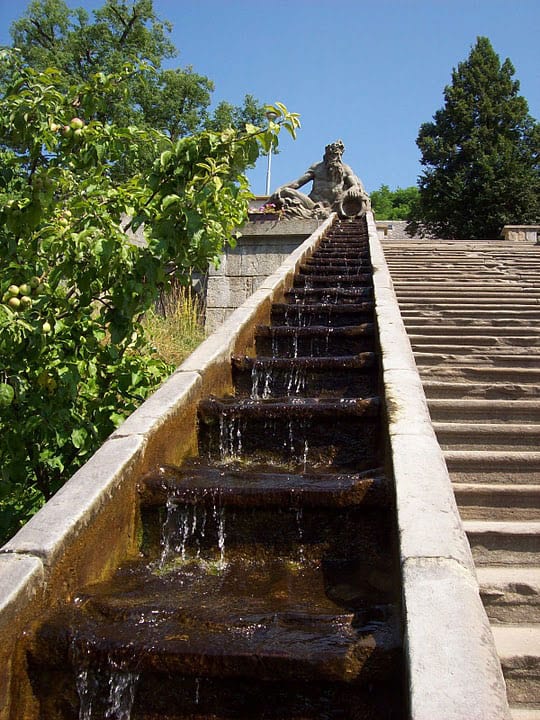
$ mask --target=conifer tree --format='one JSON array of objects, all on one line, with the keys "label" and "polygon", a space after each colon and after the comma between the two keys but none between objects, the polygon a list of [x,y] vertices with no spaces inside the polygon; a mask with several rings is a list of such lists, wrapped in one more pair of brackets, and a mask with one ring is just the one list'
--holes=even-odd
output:
[{"label": "conifer tree", "polygon": [[519,81],[512,79],[515,71],[509,59],[501,63],[488,38],[479,36],[467,60],[458,64],[452,75],[452,83],[444,89],[444,107],[436,112],[432,121],[421,126],[416,143],[422,153],[421,163],[425,169],[419,180],[420,198],[410,225],[410,230],[448,238],[474,239],[498,237],[504,224],[538,223],[540,219],[540,125],[530,116],[526,99],[519,95]]}]

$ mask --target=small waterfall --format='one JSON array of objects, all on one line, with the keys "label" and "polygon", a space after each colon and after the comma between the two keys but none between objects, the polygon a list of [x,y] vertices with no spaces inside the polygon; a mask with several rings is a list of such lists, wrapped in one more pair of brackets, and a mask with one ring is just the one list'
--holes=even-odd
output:
[{"label": "small waterfall", "polygon": [[307,373],[306,369],[300,366],[297,366],[292,368],[288,371],[287,394],[289,396],[302,394],[305,388],[307,377]]},{"label": "small waterfall", "polygon": [[243,422],[241,418],[235,416],[234,413],[224,413],[220,415],[219,451],[220,457],[223,460],[236,458],[242,454],[242,448]]},{"label": "small waterfall", "polygon": [[270,385],[273,377],[272,368],[265,364],[256,361],[253,365],[251,374],[252,380],[251,399],[267,399],[271,397]]},{"label": "small waterfall", "polygon": [[[202,498],[203,502],[197,502],[194,494],[194,502],[190,503],[174,497],[168,499],[166,506],[166,517],[161,528],[161,553],[159,564],[161,569],[176,559],[187,561],[201,558],[202,551],[208,543],[208,533],[212,531],[215,535],[215,546],[219,553],[219,568],[225,568],[225,559],[226,537],[225,529],[226,509],[220,504],[219,490],[213,490],[211,494],[211,509],[207,510],[207,506],[204,500],[211,493],[203,492]],[[208,516],[210,510],[211,516],[210,524]],[[214,528],[207,527],[213,523]]]},{"label": "small waterfall", "polygon": [[[86,663],[79,668],[76,677],[76,686],[79,697],[79,720],[131,720],[131,716],[139,675],[126,669],[122,664],[109,657],[102,666],[93,667]],[[81,658],[82,654],[79,649],[73,653]]]}]

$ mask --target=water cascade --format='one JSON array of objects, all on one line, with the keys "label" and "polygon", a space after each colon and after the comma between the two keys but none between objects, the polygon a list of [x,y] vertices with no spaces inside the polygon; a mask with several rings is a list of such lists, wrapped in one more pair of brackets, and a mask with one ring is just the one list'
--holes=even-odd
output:
[{"label": "water cascade", "polygon": [[302,266],[283,302],[273,305],[270,325],[257,328],[255,357],[232,357],[232,370],[236,391],[234,397],[209,397],[199,404],[199,455],[179,467],[163,466],[143,477],[140,485],[142,537],[139,557],[125,562],[109,580],[81,589],[71,603],[50,612],[39,628],[28,657],[34,690],[46,720],[223,720],[227,719],[256,720],[397,720],[407,716],[402,695],[403,673],[399,574],[394,526],[392,481],[385,472],[385,444],[379,389],[367,231],[364,220],[336,222],[309,261]]}]

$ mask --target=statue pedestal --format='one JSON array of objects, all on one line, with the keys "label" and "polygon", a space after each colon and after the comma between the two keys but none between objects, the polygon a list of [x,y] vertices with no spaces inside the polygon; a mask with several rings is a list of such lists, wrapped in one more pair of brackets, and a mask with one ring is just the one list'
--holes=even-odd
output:
[{"label": "statue pedestal", "polygon": [[209,272],[206,299],[206,331],[212,332],[261,285],[265,278],[272,274],[296,248],[322,224],[323,220],[283,219],[276,213],[252,213],[248,223],[241,228],[241,235],[234,248],[228,247],[222,257],[220,265],[217,269],[212,267]]}]

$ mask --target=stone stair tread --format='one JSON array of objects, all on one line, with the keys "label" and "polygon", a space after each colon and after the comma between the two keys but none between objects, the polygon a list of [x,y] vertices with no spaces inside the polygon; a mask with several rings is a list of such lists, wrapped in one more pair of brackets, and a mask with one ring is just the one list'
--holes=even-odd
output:
[{"label": "stone stair tread", "polygon": [[164,465],[145,475],[138,484],[142,505],[162,504],[168,500],[177,501],[218,502],[220,507],[232,505],[250,506],[313,507],[344,507],[359,504],[371,506],[384,506],[390,503],[391,483],[381,469],[359,473],[331,473],[313,470],[301,473],[296,473],[271,466],[248,466],[244,464],[210,464],[201,459],[186,462],[180,467]]},{"label": "stone stair tread", "polygon": [[375,352],[365,352],[354,355],[313,357],[309,356],[298,356],[294,358],[288,358],[256,355],[256,357],[246,356],[232,356],[231,361],[236,368],[249,371],[255,367],[270,367],[274,369],[290,369],[301,368],[306,370],[319,371],[357,369],[371,368],[375,365],[376,356]]},{"label": "stone stair tread", "polygon": [[521,566],[517,565],[511,566],[486,566],[479,566],[476,570],[478,582],[482,590],[491,589],[498,589],[502,591],[509,591],[529,596],[540,595],[540,566],[526,565]]},{"label": "stone stair tread", "polygon": [[521,368],[525,369],[529,367],[537,368],[540,361],[540,353],[536,355],[526,351],[517,353],[503,352],[509,348],[502,348],[500,352],[492,352],[492,348],[479,348],[477,354],[471,353],[462,354],[454,351],[450,347],[446,353],[443,348],[434,348],[433,352],[415,350],[414,354],[417,365],[421,366],[419,372],[423,372],[423,366],[436,365],[439,371],[441,365],[452,365],[457,368],[461,365],[477,364],[487,368],[494,366],[502,366],[513,369],[517,372]]},{"label": "stone stair tread", "polygon": [[408,332],[409,339],[413,345],[427,344],[440,345],[446,347],[454,347],[458,344],[475,345],[479,347],[492,346],[487,343],[496,344],[500,347],[507,348],[515,345],[521,347],[520,343],[540,343],[540,339],[537,334],[512,336],[507,334],[502,341],[497,333],[490,329],[489,331],[482,334],[478,333],[471,335],[464,333],[452,335],[444,335],[438,332],[432,334],[427,332]]},{"label": "stone stair tread", "polygon": [[498,483],[479,483],[453,482],[452,484],[455,492],[464,496],[470,493],[475,495],[484,494],[492,499],[498,495],[511,497],[520,495],[533,496],[540,495],[540,484]]},{"label": "stone stair tread", "polygon": [[[494,378],[493,382],[474,381],[462,379],[423,379],[424,390],[428,399],[448,399],[452,397],[456,399],[499,399],[524,398],[524,396],[538,396],[539,392],[537,383],[534,377],[528,382],[518,377],[513,381]],[[540,371],[537,378],[540,379]]]},{"label": "stone stair tread", "polygon": [[540,704],[536,707],[522,707],[515,705],[510,705],[510,709],[511,715],[512,720],[540,720]]},{"label": "stone stair tread", "polygon": [[497,388],[497,383],[506,382],[524,382],[538,384],[540,380],[540,369],[532,367],[505,367],[471,364],[461,364],[457,366],[447,365],[425,365],[418,369],[423,380],[429,382],[433,381],[442,382],[448,380],[452,382],[456,381],[483,384],[490,382]]},{"label": "stone stair tread", "polygon": [[498,436],[515,433],[534,436],[540,433],[540,423],[536,424],[500,423],[478,422],[473,423],[458,420],[454,422],[434,421],[433,426],[436,432],[441,432],[450,433],[454,432],[459,433],[492,434]]},{"label": "stone stair tread", "polygon": [[428,402],[430,409],[444,409],[448,408],[454,410],[458,409],[464,411],[464,420],[466,417],[466,412],[473,409],[489,411],[495,408],[508,410],[523,409],[523,410],[540,412],[540,397],[532,399],[505,399],[501,400],[488,398],[456,400],[452,399],[430,399]]},{"label": "stone stair tread", "polygon": [[467,534],[483,534],[487,533],[503,535],[519,535],[540,536],[540,521],[529,520],[523,521],[504,521],[482,520],[466,520],[462,523]]},{"label": "stone stair tread", "polygon": [[496,623],[492,625],[492,630],[497,651],[503,665],[521,658],[526,657],[535,659],[535,664],[540,664],[540,624],[514,624]]},{"label": "stone stair tread", "polygon": [[444,336],[473,337],[485,335],[492,337],[504,337],[505,339],[513,336],[517,339],[523,336],[537,338],[538,334],[534,332],[532,328],[521,326],[503,326],[481,325],[469,325],[465,328],[454,325],[443,325],[439,324],[429,325],[425,324],[421,325],[412,325],[408,322],[407,329],[409,337],[416,335],[423,335],[429,333],[431,336],[435,334]]},{"label": "stone stair tread", "polygon": [[388,658],[398,659],[400,645],[399,630],[393,607],[384,602],[372,604],[377,592],[358,610],[344,608],[343,603],[330,600],[317,564],[278,561],[259,563],[242,558],[213,571],[199,561],[158,576],[125,574],[125,585],[116,577],[112,592],[107,583],[91,588],[92,595],[78,594],[75,614],[69,610],[54,615],[40,630],[35,653],[63,663],[74,641],[82,644],[87,654],[101,655],[136,665],[137,671],[194,673],[201,676],[248,676],[260,679],[290,678],[292,673],[309,680],[351,681],[389,672]]},{"label": "stone stair tread", "polygon": [[371,335],[375,332],[373,323],[363,323],[353,326],[331,327],[324,325],[311,325],[307,327],[294,327],[285,325],[257,326],[257,334],[273,334],[277,335],[282,334],[288,335],[293,334],[300,336],[310,336],[315,334],[328,335],[360,336],[366,334]]},{"label": "stone stair tread", "polygon": [[447,354],[460,356],[460,363],[462,357],[475,358],[486,356],[487,361],[494,360],[499,362],[503,359],[509,359],[513,363],[522,356],[521,362],[527,365],[535,358],[540,364],[540,345],[525,344],[521,345],[515,344],[501,344],[495,343],[491,344],[467,343],[466,339],[461,343],[450,344],[438,341],[438,337],[426,338],[425,342],[409,337],[415,355],[422,358],[428,354],[434,355]]},{"label": "stone stair tread", "polygon": [[287,397],[255,400],[250,398],[238,398],[220,399],[211,397],[200,402],[199,409],[203,416],[208,412],[217,411],[258,416],[263,413],[267,417],[302,417],[308,414],[329,415],[374,416],[378,414],[380,406],[380,397],[360,398],[323,399],[315,398]]},{"label": "stone stair tread", "polygon": [[482,463],[487,466],[497,465],[504,466],[509,470],[514,463],[528,464],[536,469],[540,469],[540,451],[512,451],[506,450],[502,451],[488,450],[445,450],[443,454],[447,462],[461,462],[459,463],[469,462],[477,464]]}]

